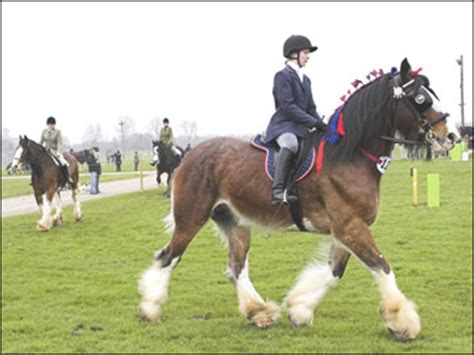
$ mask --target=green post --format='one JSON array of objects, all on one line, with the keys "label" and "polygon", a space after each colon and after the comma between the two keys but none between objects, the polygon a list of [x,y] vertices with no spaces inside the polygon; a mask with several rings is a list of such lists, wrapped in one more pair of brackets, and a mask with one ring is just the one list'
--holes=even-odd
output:
[{"label": "green post", "polygon": [[440,178],[439,174],[435,173],[437,174],[427,174],[427,189],[428,207],[439,207],[440,205]]},{"label": "green post", "polygon": [[460,144],[456,144],[452,150],[451,151],[451,160],[454,161],[461,161],[462,153],[462,148]]}]

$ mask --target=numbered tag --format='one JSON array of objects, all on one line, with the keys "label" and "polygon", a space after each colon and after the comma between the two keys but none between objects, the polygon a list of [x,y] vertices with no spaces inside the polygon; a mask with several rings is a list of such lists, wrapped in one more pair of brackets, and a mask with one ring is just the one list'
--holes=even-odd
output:
[{"label": "numbered tag", "polygon": [[379,158],[380,160],[380,162],[376,164],[376,167],[380,174],[384,174],[388,168],[389,165],[391,161],[391,158],[389,157],[383,156]]}]

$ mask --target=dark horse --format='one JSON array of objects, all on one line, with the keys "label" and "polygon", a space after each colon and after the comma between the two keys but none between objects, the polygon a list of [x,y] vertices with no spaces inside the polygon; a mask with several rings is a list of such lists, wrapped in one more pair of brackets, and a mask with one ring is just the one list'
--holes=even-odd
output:
[{"label": "dark horse", "polygon": [[171,178],[174,171],[179,165],[181,161],[184,157],[184,151],[180,146],[176,146],[179,151],[181,152],[181,156],[179,157],[174,153],[168,145],[160,141],[152,141],[153,145],[153,159],[150,164],[152,165],[156,165],[157,176],[156,179],[159,186],[161,183],[161,176],[163,173],[167,173],[167,190],[162,194],[169,197],[171,192]]},{"label": "dark horse", "polygon": [[71,154],[75,157],[79,164],[83,165],[86,161],[89,155],[90,155],[89,150],[85,149],[78,152],[72,152]]},{"label": "dark horse", "polygon": [[[421,327],[415,305],[398,288],[393,270],[376,245],[368,227],[375,222],[378,210],[381,175],[378,157],[390,156],[394,144],[396,132],[407,139],[414,139],[420,127],[425,130],[428,143],[438,140],[443,144],[447,135],[446,116],[435,105],[434,95],[427,78],[412,71],[406,58],[398,71],[394,68],[391,73],[382,75],[354,93],[343,106],[345,136],[336,144],[325,144],[324,164],[318,174],[310,174],[298,184],[304,226],[310,231],[331,235],[332,242],[327,263],[313,263],[304,270],[295,285],[289,292],[283,303],[294,326],[304,326],[312,323],[314,310],[328,290],[342,277],[349,258],[353,255],[369,269],[379,287],[382,300],[380,310],[386,326],[398,340],[416,339]],[[167,300],[169,280],[172,272],[191,241],[209,218],[213,218],[229,246],[228,277],[236,287],[240,311],[250,322],[258,327],[272,326],[280,317],[280,309],[275,303],[264,300],[255,289],[249,277],[248,254],[250,243],[250,227],[254,225],[282,229],[295,228],[288,207],[271,205],[271,184],[263,169],[264,155],[245,142],[229,138],[215,138],[199,144],[187,156],[175,173],[171,201],[170,226],[173,233],[171,241],[155,255],[153,264],[141,277],[138,288],[141,295],[140,312],[143,318],[158,323],[163,306]]]},{"label": "dark horse", "polygon": [[[10,170],[12,173],[20,166],[25,163],[30,164],[32,169],[32,184],[36,201],[42,213],[42,217],[37,223],[37,229],[40,231],[48,231],[52,225],[55,226],[63,223],[62,208],[62,203],[60,195],[61,188],[65,186],[68,182],[64,181],[64,177],[58,165],[52,157],[43,146],[27,138],[27,136],[21,137],[20,135],[19,145],[17,149]],[[70,153],[64,153],[64,157],[69,164],[69,174],[73,182],[71,187],[73,200],[75,204],[73,215],[77,222],[82,218],[81,205],[78,197],[79,191],[79,176],[77,160]],[[51,217],[52,208],[56,208],[55,216]]]}]

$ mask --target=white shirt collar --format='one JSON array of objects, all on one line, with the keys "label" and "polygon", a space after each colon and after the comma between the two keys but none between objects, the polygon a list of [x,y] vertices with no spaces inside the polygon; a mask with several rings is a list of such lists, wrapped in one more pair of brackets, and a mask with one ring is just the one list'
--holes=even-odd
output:
[{"label": "white shirt collar", "polygon": [[303,81],[304,74],[301,68],[296,63],[292,61],[288,61],[287,64],[289,66],[296,71],[301,81],[302,83]]}]

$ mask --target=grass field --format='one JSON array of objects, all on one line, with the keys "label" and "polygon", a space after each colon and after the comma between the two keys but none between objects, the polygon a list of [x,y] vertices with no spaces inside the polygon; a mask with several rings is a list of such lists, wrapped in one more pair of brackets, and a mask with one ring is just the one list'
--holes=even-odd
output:
[{"label": "grass field", "polygon": [[[30,185],[30,179],[2,179],[2,199],[7,198],[25,195],[33,194],[33,189]],[[139,177],[139,173],[128,173],[130,174],[118,175],[102,175],[100,178],[100,183],[112,181],[128,179],[135,178]],[[80,177],[80,185],[85,185],[90,183],[90,175],[85,175]]]},{"label": "grass field", "polygon": [[[85,202],[83,222],[74,223],[68,207],[65,225],[42,234],[35,231],[36,213],[2,219],[2,269],[3,283],[2,306],[2,353],[21,352],[359,352],[413,352],[472,353],[472,162],[437,161],[433,163],[394,162],[382,182],[381,209],[377,222],[372,228],[379,247],[394,269],[401,290],[417,304],[422,323],[422,330],[418,339],[408,343],[397,342],[385,330],[378,312],[379,294],[369,272],[352,257],[343,279],[328,294],[316,311],[313,327],[293,329],[284,312],[278,326],[264,330],[253,328],[239,315],[235,290],[223,274],[227,261],[227,252],[214,234],[212,223],[208,223],[191,244],[172,276],[169,299],[162,324],[152,325],[140,320],[137,314],[139,298],[136,290],[138,277],[151,263],[153,253],[168,242],[162,219],[168,213],[169,202],[156,190]],[[255,287],[266,298],[281,302],[299,273],[312,258],[324,238],[297,232],[264,232],[254,231],[250,254],[250,271]],[[438,171],[441,175],[441,208],[426,208],[426,175]],[[420,182],[420,208],[411,207],[411,180],[408,169],[412,166],[418,167]]]},{"label": "grass field", "polygon": [[[142,154],[142,169],[145,171],[154,171],[156,168],[148,163],[152,160],[152,154]],[[134,164],[132,160],[126,159],[121,166],[121,170],[124,172],[134,172]],[[115,164],[109,164],[103,159],[101,159],[102,172],[115,172],[116,167]],[[80,173],[88,173],[87,164],[82,164],[84,165],[80,165]],[[6,170],[6,166],[2,166],[1,176],[9,176]],[[29,175],[29,173],[18,173],[18,175]]]}]

